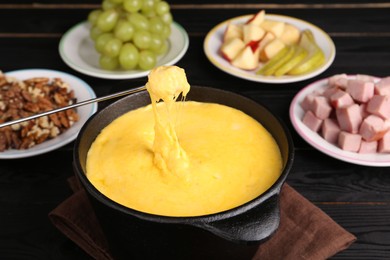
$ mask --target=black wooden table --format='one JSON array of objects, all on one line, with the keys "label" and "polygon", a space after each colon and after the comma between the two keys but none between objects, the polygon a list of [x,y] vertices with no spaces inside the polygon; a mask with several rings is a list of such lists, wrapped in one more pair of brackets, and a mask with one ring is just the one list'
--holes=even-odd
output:
[{"label": "black wooden table", "polygon": [[[369,1],[357,0],[344,1],[338,0],[330,1],[309,0],[293,1],[222,1],[200,0],[196,1],[170,0],[174,19],[189,33],[190,43],[187,53],[177,64],[185,69],[191,85],[201,85],[236,91],[263,103],[284,120],[290,129],[296,146],[295,163],[287,181],[293,187],[351,233],[357,236],[357,241],[346,250],[336,255],[333,259],[390,259],[390,168],[361,166],[334,159],[311,147],[294,130],[290,122],[288,111],[291,100],[300,89],[313,81],[338,73],[357,74],[368,74],[382,77],[390,75],[390,2],[382,0]],[[333,38],[337,51],[336,58],[330,68],[316,77],[302,82],[278,85],[252,82],[231,76],[219,70],[210,63],[203,52],[203,42],[206,35],[213,26],[231,17],[254,13],[260,9],[266,9],[268,13],[282,14],[306,20],[325,30]],[[57,230],[48,220],[48,213],[72,193],[66,181],[72,174],[72,156],[73,142],[54,151],[31,158],[0,160],[0,259],[86,259],[87,255]],[[63,0],[42,0],[38,2],[23,0],[2,0],[0,4],[0,70],[6,72],[20,69],[37,68],[53,69],[70,73],[84,80],[101,96],[145,84],[146,78],[126,80],[112,80],[95,78],[81,74],[67,66],[60,58],[58,47],[62,35],[72,26],[86,19],[88,13],[101,3],[97,0],[69,1]]]}]

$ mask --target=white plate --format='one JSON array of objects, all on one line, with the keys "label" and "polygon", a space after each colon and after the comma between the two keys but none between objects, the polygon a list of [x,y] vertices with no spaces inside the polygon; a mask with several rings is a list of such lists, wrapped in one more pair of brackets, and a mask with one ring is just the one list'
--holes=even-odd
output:
[{"label": "white plate", "polygon": [[[79,121],[66,131],[60,135],[50,140],[44,142],[31,148],[24,150],[19,150],[11,149],[0,152],[0,159],[9,159],[30,157],[48,152],[54,150],[71,142],[77,137],[79,131],[88,118],[97,111],[97,103],[87,105],[76,108],[79,115]],[[88,84],[80,79],[72,75],[63,72],[44,69],[27,69],[25,70],[19,70],[5,73],[6,76],[15,78],[21,80],[37,77],[45,77],[52,78],[56,77],[61,78],[64,82],[68,83],[75,93],[78,102],[94,98],[97,98],[94,92]]]},{"label": "white plate", "polygon": [[[70,67],[77,71],[90,76],[109,79],[128,79],[144,77],[148,75],[150,71],[136,70],[128,70],[130,71],[120,70],[110,71],[101,69],[99,65],[99,55],[95,49],[93,41],[89,37],[90,26],[89,26],[88,22],[83,22],[76,25],[67,31],[61,39],[59,46],[59,53],[64,62]],[[173,22],[171,26],[171,34],[168,43],[169,44],[167,53],[158,57],[157,66],[166,65],[172,65],[179,61],[187,51],[189,44],[189,40],[188,35],[184,29],[177,23]]]},{"label": "white plate", "polygon": [[219,51],[222,41],[224,32],[228,23],[242,24],[254,15],[248,15],[236,17],[223,22],[214,27],[207,35],[204,42],[204,50],[206,55],[210,62],[223,71],[234,76],[252,81],[266,83],[290,83],[305,80],[313,77],[325,71],[332,63],[335,57],[336,49],[332,40],[323,30],[312,24],[296,18],[280,15],[276,15],[266,14],[266,19],[280,21],[292,24],[301,30],[310,29],[313,33],[317,43],[325,54],[326,60],[322,66],[315,70],[309,73],[295,76],[280,76],[282,77],[256,75],[256,71],[250,71],[242,70],[233,66],[220,55]]},{"label": "white plate", "polygon": [[317,133],[316,133],[303,124],[302,120],[304,112],[300,105],[300,104],[306,95],[314,91],[323,89],[327,87],[327,79],[323,79],[313,83],[302,89],[293,99],[290,106],[290,118],[293,126],[300,136],[307,142],[315,148],[324,153],[334,158],[351,163],[360,165],[381,167],[390,166],[390,154],[383,153],[361,154],[343,150],[325,140]]}]

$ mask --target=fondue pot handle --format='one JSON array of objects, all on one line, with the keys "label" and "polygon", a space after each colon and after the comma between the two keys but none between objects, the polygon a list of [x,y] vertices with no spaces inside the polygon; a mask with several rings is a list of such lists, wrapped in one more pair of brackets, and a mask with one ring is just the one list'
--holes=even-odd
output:
[{"label": "fondue pot handle", "polygon": [[219,220],[213,221],[203,225],[203,228],[213,233],[218,236],[228,240],[240,243],[250,244],[259,242],[268,238],[276,231],[280,222],[279,195],[280,194],[276,193],[258,205],[248,210],[244,209],[242,213]]}]

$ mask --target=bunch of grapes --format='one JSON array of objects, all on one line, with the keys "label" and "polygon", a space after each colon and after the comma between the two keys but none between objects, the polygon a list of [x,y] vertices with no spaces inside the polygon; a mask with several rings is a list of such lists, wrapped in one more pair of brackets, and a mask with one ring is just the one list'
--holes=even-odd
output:
[{"label": "bunch of grapes", "polygon": [[95,44],[95,48],[100,55],[99,64],[103,69],[112,70],[120,68],[127,70],[137,69],[146,70],[152,69],[156,64],[157,60],[157,56],[164,54],[168,48],[167,38],[170,36],[171,30],[172,16],[169,5],[166,1],[158,0],[103,0],[102,4],[100,9],[92,10],[88,16],[88,20],[91,26],[90,35]]}]

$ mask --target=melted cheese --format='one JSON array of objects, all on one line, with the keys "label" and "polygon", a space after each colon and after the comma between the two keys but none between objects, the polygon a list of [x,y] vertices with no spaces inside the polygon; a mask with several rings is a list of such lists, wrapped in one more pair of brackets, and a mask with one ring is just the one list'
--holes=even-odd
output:
[{"label": "melted cheese", "polygon": [[[165,67],[154,74],[150,73],[147,88],[150,93],[152,101],[150,105],[128,112],[115,120],[103,129],[90,148],[87,160],[87,176],[95,187],[111,199],[130,208],[154,214],[172,216],[197,216],[219,212],[233,208],[251,200],[267,190],[279,177],[282,165],[280,151],[275,141],[265,128],[255,120],[237,109],[217,104],[196,102],[175,102],[181,92],[185,96],[189,90],[182,72]],[[161,99],[165,101],[157,103]]]}]

